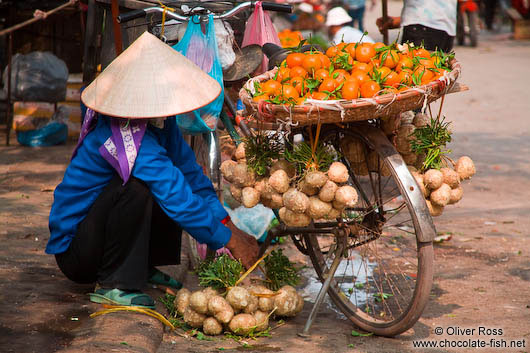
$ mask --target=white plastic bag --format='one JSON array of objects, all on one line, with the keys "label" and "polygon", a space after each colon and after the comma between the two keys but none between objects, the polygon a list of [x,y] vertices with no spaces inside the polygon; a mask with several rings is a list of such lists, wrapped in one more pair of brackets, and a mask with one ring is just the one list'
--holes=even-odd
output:
[{"label": "white plastic bag", "polygon": [[214,25],[215,31],[218,47],[219,59],[221,63],[222,69],[225,70],[232,66],[234,62],[236,57],[235,53],[233,49],[234,37],[233,31],[231,27],[228,23],[221,20],[214,20]]}]

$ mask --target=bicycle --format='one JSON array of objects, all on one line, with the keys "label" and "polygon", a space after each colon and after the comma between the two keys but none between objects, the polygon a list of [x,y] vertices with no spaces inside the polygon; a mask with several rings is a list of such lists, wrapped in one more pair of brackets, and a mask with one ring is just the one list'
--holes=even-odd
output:
[{"label": "bicycle", "polygon": [[[283,223],[270,230],[261,248],[263,254],[274,238],[289,235],[299,251],[309,256],[319,278],[323,284],[303,331],[303,335],[307,334],[326,293],[347,318],[363,330],[384,336],[394,336],[407,330],[417,322],[428,300],[433,278],[433,241],[436,231],[422,194],[401,156],[381,130],[378,119],[339,125],[323,124],[320,141],[344,156],[342,142],[347,138],[363,146],[365,157],[363,163],[354,165],[345,158],[340,159],[349,169],[350,183],[357,189],[360,199],[356,207],[348,209],[349,214],[337,221],[313,223],[308,227],[288,227]],[[204,157],[206,152],[206,170],[213,182],[219,185],[219,148],[215,134],[212,132],[210,142],[202,144],[203,152],[194,147],[199,157]],[[309,139],[314,132],[311,128],[293,127],[288,139],[299,133]],[[146,15],[146,9],[123,15],[121,21]],[[221,120],[232,136],[232,122],[222,113]],[[244,3],[216,18],[226,18],[228,13],[237,13],[236,9],[253,3]],[[187,17],[166,12],[169,17],[184,21]],[[270,123],[269,129],[277,129],[276,125]],[[160,12],[160,8],[147,11]],[[375,153],[376,163],[371,162]]]}]

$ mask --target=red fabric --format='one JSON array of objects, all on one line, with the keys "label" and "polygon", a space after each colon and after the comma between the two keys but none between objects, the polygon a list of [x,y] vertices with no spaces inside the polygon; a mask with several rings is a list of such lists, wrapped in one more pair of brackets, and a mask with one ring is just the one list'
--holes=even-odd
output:
[{"label": "red fabric", "polygon": [[222,221],[221,219],[221,223],[225,225],[231,220],[230,216],[225,217]]}]

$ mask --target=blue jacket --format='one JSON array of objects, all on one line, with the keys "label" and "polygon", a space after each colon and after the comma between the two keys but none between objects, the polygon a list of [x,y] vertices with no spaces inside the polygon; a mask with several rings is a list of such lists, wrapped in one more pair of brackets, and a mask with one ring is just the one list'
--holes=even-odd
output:
[{"label": "blue jacket", "polygon": [[[159,129],[148,124],[131,175],[146,183],[154,198],[168,216],[201,243],[206,243],[212,249],[223,247],[230,239],[232,232],[219,221],[229,216],[219,201],[210,180],[203,174],[202,169],[196,162],[194,153],[184,140],[174,120],[170,118],[166,120],[164,129]],[[57,254],[66,251],[77,231],[77,227],[87,214],[90,208],[104,188],[117,173],[112,167],[100,154],[98,149],[111,135],[109,118],[100,115],[95,129],[87,135],[66,170],[63,180],[56,188],[54,194],[54,201],[50,212],[49,227],[51,235],[46,248],[46,253]]]}]

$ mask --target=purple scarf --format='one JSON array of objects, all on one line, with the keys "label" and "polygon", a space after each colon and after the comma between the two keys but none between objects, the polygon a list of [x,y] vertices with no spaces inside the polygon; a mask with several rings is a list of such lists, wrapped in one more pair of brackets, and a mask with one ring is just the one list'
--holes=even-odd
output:
[{"label": "purple scarf", "polygon": [[[116,118],[111,118],[111,130],[112,134],[98,150],[101,155],[117,172],[125,183],[129,180],[146,129],[147,121],[144,119],[135,119],[135,120]],[[96,127],[96,112],[88,108],[82,126],[79,139],[77,145],[72,154],[73,159],[84,138]]]}]

